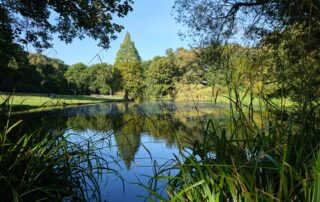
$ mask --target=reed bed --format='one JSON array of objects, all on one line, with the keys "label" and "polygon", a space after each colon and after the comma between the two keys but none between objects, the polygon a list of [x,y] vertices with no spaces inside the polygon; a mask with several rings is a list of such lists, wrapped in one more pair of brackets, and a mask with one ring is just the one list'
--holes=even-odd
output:
[{"label": "reed bed", "polygon": [[[158,166],[157,171],[150,179],[150,186],[145,189],[153,196],[162,201],[320,201],[319,176],[320,154],[319,150],[320,140],[320,108],[316,105],[311,105],[302,111],[296,108],[288,111],[282,106],[271,105],[266,99],[258,101],[264,104],[261,111],[253,106],[254,100],[243,102],[244,98],[240,96],[236,89],[230,89],[229,93],[236,96],[230,96],[230,115],[231,125],[223,125],[217,120],[209,120],[203,128],[204,141],[189,143],[193,146],[182,148],[179,155],[172,159],[169,167]],[[162,184],[158,182],[166,183],[166,191],[169,197],[163,197],[158,187],[153,185]],[[151,196],[145,196],[146,200]]]},{"label": "reed bed", "polygon": [[[89,139],[79,142],[72,141],[68,135],[56,132],[42,133],[40,129],[33,132],[24,132],[22,125],[24,121],[19,121],[14,123],[10,123],[10,109],[6,103],[3,103],[1,113],[0,150],[0,195],[2,201],[100,201],[100,191],[98,183],[99,179],[103,174],[108,173],[116,172],[108,167],[106,159],[102,158],[98,148],[95,147],[96,143]],[[9,98],[5,100],[8,102]]]}]

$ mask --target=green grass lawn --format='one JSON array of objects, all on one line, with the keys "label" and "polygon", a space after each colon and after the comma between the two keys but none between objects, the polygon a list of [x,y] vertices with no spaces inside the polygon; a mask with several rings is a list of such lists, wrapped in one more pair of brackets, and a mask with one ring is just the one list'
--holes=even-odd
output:
[{"label": "green grass lawn", "polygon": [[[199,85],[191,84],[177,84],[177,93],[175,96],[175,101],[190,102],[194,102],[192,101],[199,102],[214,102],[214,97],[212,94],[212,88],[198,84]],[[220,85],[219,95],[217,99],[217,103],[222,104],[229,104],[230,100],[227,87],[221,87]],[[245,94],[245,90],[243,89],[239,89],[239,94],[242,104],[247,105],[250,103],[250,98],[249,93]],[[263,103],[261,99],[255,95],[253,101],[253,105],[258,106],[263,105]],[[284,99],[282,104],[288,107],[294,104],[293,100],[288,99]],[[279,98],[274,98],[271,100],[274,105],[279,107],[281,104],[281,99]],[[235,99],[235,96],[233,92],[232,98]],[[217,90],[217,88],[215,88],[215,93]]]},{"label": "green grass lawn", "polygon": [[[14,111],[28,110],[38,108],[58,107],[62,106],[71,105],[78,105],[85,104],[100,103],[107,102],[122,101],[121,97],[114,96],[96,97],[92,96],[74,95],[57,95],[54,97],[50,97],[46,94],[20,93],[15,93],[10,99],[9,103]],[[4,102],[8,97],[8,93],[0,93],[0,104]]]}]

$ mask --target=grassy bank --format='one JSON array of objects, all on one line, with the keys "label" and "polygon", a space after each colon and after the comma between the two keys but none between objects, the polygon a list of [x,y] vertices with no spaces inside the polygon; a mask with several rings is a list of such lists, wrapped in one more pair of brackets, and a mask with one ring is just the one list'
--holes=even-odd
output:
[{"label": "grassy bank", "polygon": [[[60,107],[70,105],[76,105],[89,104],[109,102],[122,101],[122,98],[117,96],[105,96],[101,97],[95,96],[73,95],[53,95],[49,96],[46,94],[19,93],[18,93],[16,93],[10,97],[9,103],[12,107],[12,111],[20,111],[40,109]],[[2,103],[8,98],[9,94],[7,93],[0,93],[0,103]]]},{"label": "grassy bank", "polygon": [[[221,104],[230,104],[230,96],[228,92],[228,87],[224,86],[217,86],[214,88],[202,85],[203,84],[185,84],[177,83],[176,86],[177,92],[175,95],[175,101],[182,102],[215,102]],[[271,102],[276,106],[282,105],[288,107],[294,104],[293,100],[287,99],[274,98],[267,100]],[[247,105],[250,103],[251,99],[249,95],[250,94],[249,90],[248,92],[244,89],[239,88],[239,96],[242,104]],[[263,105],[257,95],[253,95],[254,99],[253,100],[253,104],[257,106]],[[235,100],[235,96],[233,91],[231,98]],[[163,99],[170,99],[168,96]]]}]

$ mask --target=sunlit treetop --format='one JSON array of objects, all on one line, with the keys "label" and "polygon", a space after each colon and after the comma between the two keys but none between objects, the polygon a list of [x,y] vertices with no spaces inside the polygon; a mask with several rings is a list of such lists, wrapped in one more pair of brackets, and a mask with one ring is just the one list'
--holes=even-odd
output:
[{"label": "sunlit treetop", "polygon": [[118,63],[132,61],[140,61],[141,59],[137,49],[136,48],[134,43],[131,39],[129,32],[127,32],[123,41],[121,45],[120,44],[120,49],[118,50],[116,58],[115,63]]}]

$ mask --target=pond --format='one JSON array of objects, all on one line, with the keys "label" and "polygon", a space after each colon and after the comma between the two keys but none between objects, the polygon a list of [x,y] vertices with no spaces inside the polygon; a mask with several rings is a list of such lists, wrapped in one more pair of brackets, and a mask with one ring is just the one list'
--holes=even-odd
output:
[{"label": "pond", "polygon": [[[100,142],[94,146],[99,147],[102,156],[108,162],[108,166],[118,172],[119,176],[112,174],[108,174],[99,178],[99,184],[102,201],[141,201],[144,199],[136,197],[140,195],[145,196],[149,195],[144,188],[135,183],[148,184],[148,176],[153,176],[155,162],[158,166],[169,162],[174,156],[179,154],[179,150],[192,146],[195,141],[203,142],[203,128],[206,124],[208,119],[214,119],[226,125],[229,120],[225,110],[228,107],[224,105],[216,105],[212,103],[185,103],[163,102],[147,102],[142,104],[124,103],[110,103],[73,107],[42,112],[22,114],[14,116],[16,118],[23,119],[27,126],[28,130],[32,131],[41,127],[43,133],[58,133],[63,134],[68,137],[71,141],[85,141],[89,139]],[[163,189],[163,196],[166,196],[165,190]]]}]

